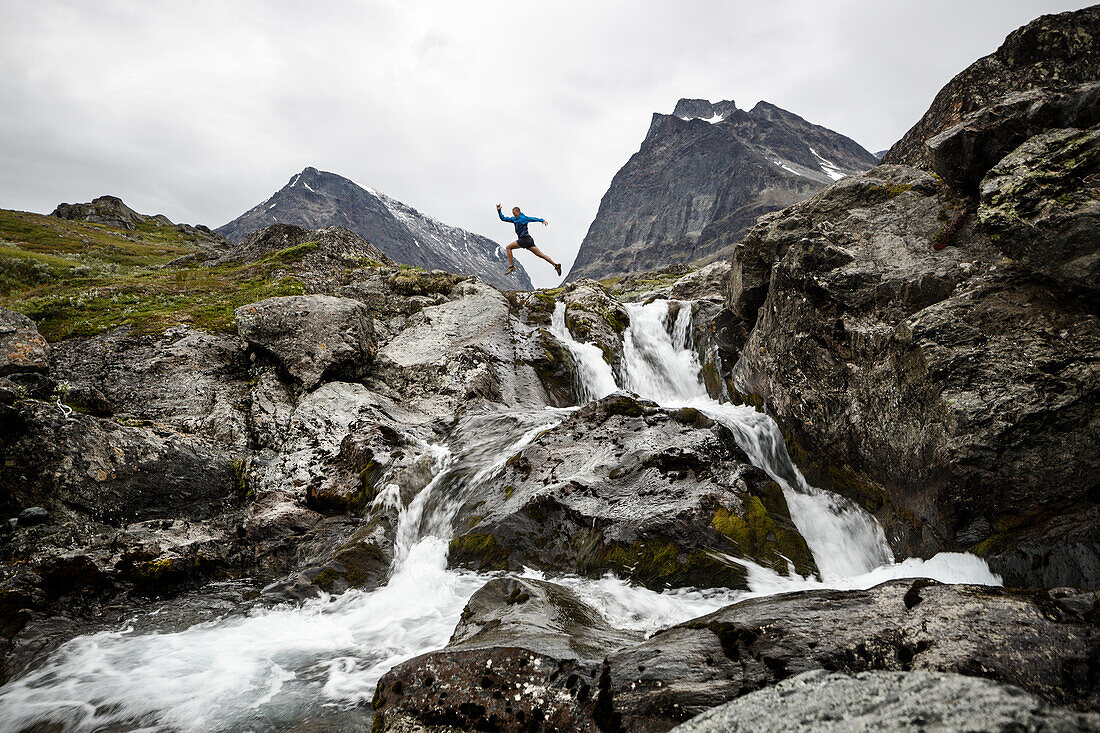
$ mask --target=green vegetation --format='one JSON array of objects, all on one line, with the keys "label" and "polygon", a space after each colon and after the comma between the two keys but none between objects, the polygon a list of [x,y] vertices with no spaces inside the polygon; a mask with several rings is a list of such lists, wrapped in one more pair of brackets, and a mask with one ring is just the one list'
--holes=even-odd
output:
[{"label": "green vegetation", "polygon": [[786,559],[791,561],[800,575],[807,575],[815,569],[812,556],[804,539],[797,531],[790,520],[787,505],[779,485],[773,481],[768,483],[761,496],[748,496],[741,516],[723,507],[718,508],[712,520],[712,526],[736,545],[741,554],[773,569],[782,574],[788,573]]},{"label": "green vegetation", "polygon": [[388,283],[396,293],[408,296],[418,295],[422,296],[436,294],[450,294],[455,284],[463,279],[461,276],[443,272],[425,272],[420,268],[408,265],[402,265],[396,273],[389,278]]},{"label": "green vegetation", "polygon": [[102,225],[58,219],[36,214],[0,210],[0,305],[23,313],[35,320],[41,333],[49,341],[96,334],[121,326],[130,326],[135,334],[156,334],[180,323],[211,331],[232,331],[235,307],[270,297],[304,293],[301,281],[282,272],[286,267],[316,249],[318,242],[309,242],[272,253],[258,262],[225,264],[208,268],[194,261],[167,268],[167,263],[197,251],[196,236],[146,222],[131,232]]}]

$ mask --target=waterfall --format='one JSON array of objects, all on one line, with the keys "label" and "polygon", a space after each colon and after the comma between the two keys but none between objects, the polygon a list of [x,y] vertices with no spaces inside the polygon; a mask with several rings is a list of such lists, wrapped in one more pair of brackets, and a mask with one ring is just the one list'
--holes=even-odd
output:
[{"label": "waterfall", "polygon": [[[374,504],[398,510],[392,573],[386,585],[369,592],[354,590],[292,606],[255,608],[182,629],[159,627],[152,615],[115,630],[79,637],[63,645],[35,670],[0,687],[0,730],[45,729],[67,731],[276,731],[355,706],[368,706],[379,676],[400,661],[445,646],[468,599],[491,575],[447,568],[448,544],[457,512],[472,494],[498,476],[508,458],[566,417],[571,409],[547,409],[491,411],[464,417],[439,444],[420,444],[420,463],[428,469],[407,485],[389,478]],[[693,406],[729,428],[752,463],[767,471],[783,488],[793,520],[816,558],[821,578],[787,577],[745,561],[751,591],[678,589],[660,593],[631,585],[609,574],[603,578],[551,577],[573,589],[616,627],[652,632],[746,598],[814,587],[865,588],[896,577],[931,577],[945,582],[1000,583],[978,557],[945,553],[930,559],[894,563],[877,522],[841,497],[810,487],[790,460],[776,423],[751,409],[711,401],[702,384],[698,359],[690,347],[691,303],[682,303],[670,324],[670,301],[659,300],[647,305],[628,305],[631,321],[623,342],[622,386],[667,407]],[[576,341],[565,326],[565,306],[558,302],[550,330],[573,354],[585,399],[601,398],[621,388],[598,347]]]}]

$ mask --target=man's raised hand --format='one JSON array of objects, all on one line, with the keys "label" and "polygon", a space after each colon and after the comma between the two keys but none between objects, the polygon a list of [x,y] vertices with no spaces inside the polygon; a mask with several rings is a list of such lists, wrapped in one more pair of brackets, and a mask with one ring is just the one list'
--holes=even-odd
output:
[{"label": "man's raised hand", "polygon": [[501,204],[498,203],[496,206],[496,208],[498,211],[502,209]]}]

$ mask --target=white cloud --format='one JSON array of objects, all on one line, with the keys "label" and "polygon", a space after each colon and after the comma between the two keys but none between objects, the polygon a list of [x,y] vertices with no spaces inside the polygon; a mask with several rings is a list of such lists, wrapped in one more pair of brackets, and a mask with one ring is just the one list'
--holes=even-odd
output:
[{"label": "white cloud", "polygon": [[[266,198],[306,164],[336,172],[386,192],[450,223],[506,241],[510,232],[495,219],[494,203],[515,204],[554,223],[538,233],[541,247],[569,264],[615,171],[637,150],[653,111],[670,112],[678,97],[732,98],[746,108],[763,98],[856,139],[871,150],[887,147],[919,117],[941,85],[976,58],[993,50],[1007,33],[1041,13],[1069,9],[1060,3],[1035,0],[892,2],[845,0],[818,2],[627,1],[524,3],[443,0],[303,3],[279,1],[159,3],[8,0],[0,12],[0,206],[40,211],[107,192],[119,195],[138,210],[162,212],[177,220],[218,226]],[[534,280],[545,286],[556,279],[532,262]]]}]

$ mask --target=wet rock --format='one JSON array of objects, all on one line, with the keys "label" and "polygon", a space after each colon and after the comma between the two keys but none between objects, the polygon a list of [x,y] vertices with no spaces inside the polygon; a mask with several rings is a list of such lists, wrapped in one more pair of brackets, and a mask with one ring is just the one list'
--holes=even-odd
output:
[{"label": "wet rock", "polygon": [[1047,277],[1004,259],[1005,240],[992,241],[970,204],[939,179],[912,169],[884,165],[865,175],[843,180],[821,194],[759,224],[738,247],[732,271],[730,309],[755,326],[733,370],[734,396],[769,412],[783,429],[792,457],[811,482],[850,497],[876,514],[897,554],[926,556],[942,550],[985,550],[1012,535],[1031,548],[1013,560],[1009,549],[993,569],[1023,568],[1022,555],[1034,562],[1028,571],[1006,577],[1008,583],[1098,586],[1094,566],[1074,559],[1098,554],[1095,541],[1085,554],[1051,543],[1035,554],[1045,523],[1092,507],[1100,469],[1095,431],[1100,377],[1090,357],[1100,348],[1100,322],[1087,304],[1052,287]]},{"label": "wet rock", "polygon": [[697,301],[704,300],[719,302],[724,301],[729,281],[730,262],[724,260],[715,262],[688,273],[674,282],[669,291],[669,295],[672,299]]},{"label": "wet rock", "polygon": [[494,730],[599,730],[602,708],[599,701],[603,657],[609,652],[641,640],[641,634],[616,630],[570,590],[554,583],[530,579],[503,578],[492,580],[470,598],[452,638],[444,650],[423,655],[395,667],[381,678],[374,698],[375,718],[383,731],[416,730],[415,725],[451,725],[466,729],[491,724]]},{"label": "wet rock", "polygon": [[18,516],[18,521],[20,526],[32,526],[49,521],[50,516],[48,511],[44,508],[39,506],[32,506],[21,511]]},{"label": "wet rock", "polygon": [[642,641],[641,633],[623,631],[613,628],[590,606],[569,589],[554,583],[535,579],[499,578],[490,581],[471,597],[447,646],[451,650],[517,646],[558,659],[577,659],[600,661],[609,652]]},{"label": "wet rock", "polygon": [[34,323],[30,318],[11,310],[0,308],[0,376],[17,373],[30,372],[47,372],[49,365],[49,346],[46,341],[39,333]]},{"label": "wet rock", "polygon": [[575,340],[584,343],[593,343],[601,349],[607,362],[615,369],[619,369],[622,359],[622,345],[623,335],[629,325],[629,317],[624,307],[608,294],[607,290],[597,281],[585,279],[566,286],[559,298],[565,305],[565,324]]},{"label": "wet rock", "polygon": [[620,393],[587,405],[510,457],[501,475],[468,498],[455,526],[467,529],[451,541],[450,560],[453,564],[485,570],[535,568],[595,576],[609,570],[652,588],[683,585],[745,587],[746,570],[723,556],[742,557],[787,574],[790,562],[801,575],[815,571],[812,557],[790,519],[782,490],[761,471],[751,466],[730,433],[693,409],[669,411]]},{"label": "wet rock", "polygon": [[626,730],[665,730],[714,706],[814,669],[853,674],[871,670],[948,672],[982,677],[1022,688],[1052,704],[1096,711],[1100,702],[1089,671],[1100,642],[1095,611],[1097,593],[1031,591],[1025,592],[975,586],[948,586],[925,580],[898,580],[863,591],[811,591],[745,601],[663,631],[643,643],[608,656],[612,704]]},{"label": "wet rock", "polygon": [[[981,205],[977,215],[997,247],[1014,259],[1047,276],[1064,288],[1094,298],[1100,295],[1100,174],[1100,127],[1088,130],[1060,129],[1032,137],[991,169],[981,184]],[[1094,112],[1100,117],[1100,98],[1093,105]],[[1100,83],[1092,88],[1100,96]]]},{"label": "wet rock", "polygon": [[354,300],[321,295],[274,297],[235,310],[238,333],[251,344],[271,353],[291,376],[300,381],[306,390],[316,387],[326,375],[342,375],[354,378],[362,377],[374,356],[376,348],[371,317],[365,306]]},{"label": "wet rock", "polygon": [[1100,80],[1100,56],[1097,52],[1100,35],[1100,9],[1093,6],[1076,11],[1042,16],[1011,33],[995,52],[978,60],[954,77],[936,96],[927,112],[882,159],[884,163],[926,167],[928,151],[924,141],[962,121],[966,115],[1010,94],[1035,89],[1056,89]]},{"label": "wet rock", "polygon": [[71,508],[108,523],[180,516],[207,516],[238,500],[238,487],[231,455],[214,441],[155,426],[130,426],[77,413],[67,416],[55,404],[25,400],[12,420],[0,425],[0,455],[5,466],[5,480],[0,500],[7,507],[40,505],[49,509]]},{"label": "wet rock", "polygon": [[673,729],[674,733],[725,733],[729,731],[842,731],[863,730],[924,731],[930,728],[946,730],[980,730],[1005,733],[1027,730],[1082,732],[1100,729],[1100,716],[1054,707],[1015,687],[963,675],[916,672],[864,672],[855,675],[822,671],[805,673],[706,712]]}]

